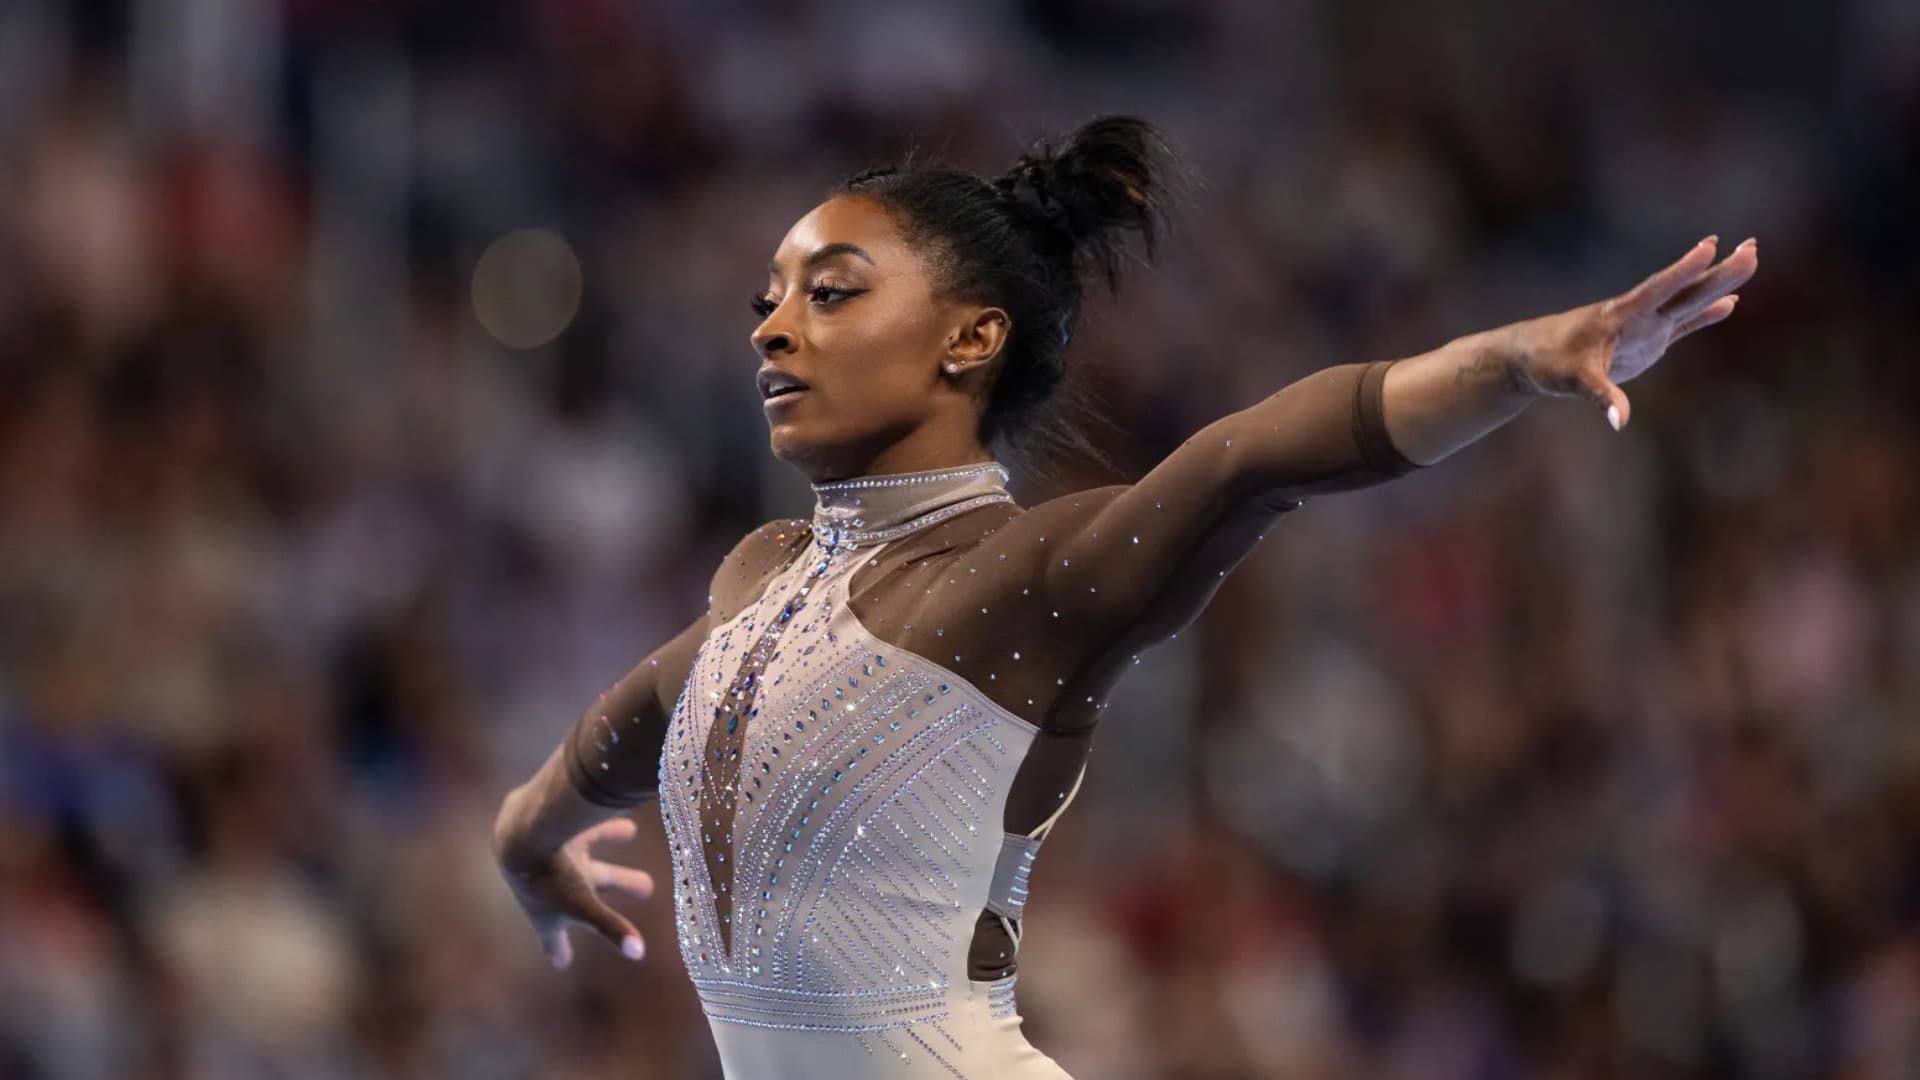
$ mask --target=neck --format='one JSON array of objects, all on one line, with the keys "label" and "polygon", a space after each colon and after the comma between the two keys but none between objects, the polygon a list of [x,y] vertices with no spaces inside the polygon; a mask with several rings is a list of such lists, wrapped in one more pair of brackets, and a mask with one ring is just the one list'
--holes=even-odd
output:
[{"label": "neck", "polygon": [[994,462],[990,448],[970,434],[977,425],[976,416],[935,416],[903,434],[889,431],[824,449],[812,461],[795,461],[814,483],[822,483],[882,475],[905,474]]},{"label": "neck", "polygon": [[1005,487],[1009,473],[999,462],[990,460],[963,465],[904,472],[882,473],[812,484],[817,501],[812,523],[815,536],[830,548],[877,543],[903,536],[978,506],[1013,500]]}]

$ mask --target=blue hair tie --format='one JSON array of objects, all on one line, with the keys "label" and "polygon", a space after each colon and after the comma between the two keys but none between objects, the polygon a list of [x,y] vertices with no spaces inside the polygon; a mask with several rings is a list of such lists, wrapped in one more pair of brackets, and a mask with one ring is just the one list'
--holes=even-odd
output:
[{"label": "blue hair tie", "polygon": [[1058,325],[1058,332],[1061,344],[1063,348],[1068,344],[1071,334],[1069,323],[1070,323],[1071,313],[1064,313],[1060,318]]}]

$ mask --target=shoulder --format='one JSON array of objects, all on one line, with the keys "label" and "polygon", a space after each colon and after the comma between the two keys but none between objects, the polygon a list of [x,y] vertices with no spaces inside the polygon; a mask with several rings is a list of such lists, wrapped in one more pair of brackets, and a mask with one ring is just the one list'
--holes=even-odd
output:
[{"label": "shoulder", "polygon": [[1129,485],[1112,485],[1069,493],[1017,510],[979,539],[979,547],[988,551],[997,559],[1005,559],[1037,568],[1043,565],[1050,553],[1057,552],[1062,544],[1082,531],[1089,519],[1097,515],[1127,489]]},{"label": "shoulder", "polygon": [[750,573],[782,567],[800,550],[805,548],[813,539],[809,521],[797,518],[782,518],[769,521],[742,536],[723,559],[715,578],[730,571]]},{"label": "shoulder", "polygon": [[737,606],[737,598],[750,589],[755,596],[768,578],[791,563],[792,559],[812,541],[810,524],[806,519],[780,518],[767,522],[742,536],[721,561],[712,578],[711,594],[716,605],[729,609]]},{"label": "shoulder", "polygon": [[750,559],[758,555],[788,554],[807,545],[813,539],[809,521],[803,518],[778,518],[769,521],[743,535],[729,554],[729,558]]},{"label": "shoulder", "polygon": [[1048,595],[1048,582],[1063,556],[1072,557],[1071,541],[1125,489],[1125,485],[1083,490],[1022,508],[1013,506],[961,516],[952,527],[965,533],[941,538],[941,526],[916,541],[911,562],[948,560],[972,581],[972,593],[985,603],[1004,602],[1015,596]]},{"label": "shoulder", "polygon": [[1101,510],[1133,485],[1127,484],[1116,484],[1067,493],[1036,504],[1026,510],[1022,516],[1036,524],[1073,524]]}]

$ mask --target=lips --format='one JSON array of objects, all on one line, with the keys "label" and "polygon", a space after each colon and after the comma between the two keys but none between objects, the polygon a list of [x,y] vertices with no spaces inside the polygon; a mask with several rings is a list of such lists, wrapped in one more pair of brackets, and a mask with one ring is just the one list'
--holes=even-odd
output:
[{"label": "lips", "polygon": [[762,366],[757,375],[757,384],[764,400],[769,401],[785,395],[803,391],[808,388],[806,383],[790,373],[773,366]]}]

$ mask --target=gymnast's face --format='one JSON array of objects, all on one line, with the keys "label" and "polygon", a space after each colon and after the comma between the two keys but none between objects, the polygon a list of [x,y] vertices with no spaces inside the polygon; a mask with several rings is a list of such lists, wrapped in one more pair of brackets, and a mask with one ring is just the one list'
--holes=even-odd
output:
[{"label": "gymnast's face", "polygon": [[[1007,325],[1004,310],[942,296],[925,254],[903,238],[890,213],[873,199],[841,194],[814,208],[788,231],[770,262],[768,287],[753,304],[763,319],[750,338],[761,358],[760,385],[774,456],[801,468],[814,483],[872,473],[903,472],[983,459],[976,436],[980,411]],[[766,396],[796,381],[806,389]],[[945,371],[948,362],[959,366],[958,375]]]}]

